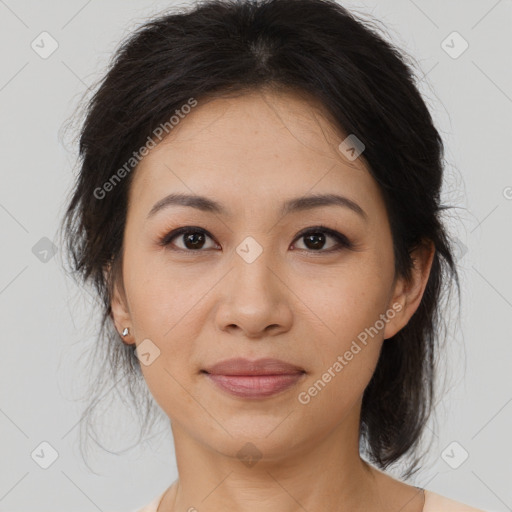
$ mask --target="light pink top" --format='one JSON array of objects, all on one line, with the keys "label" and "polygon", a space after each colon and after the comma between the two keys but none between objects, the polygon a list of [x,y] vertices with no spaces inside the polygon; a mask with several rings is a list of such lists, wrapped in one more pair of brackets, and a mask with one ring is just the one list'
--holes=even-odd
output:
[{"label": "light pink top", "polygon": [[[425,489],[425,504],[422,512],[489,512],[474,508],[470,506],[450,499]],[[160,495],[158,496],[146,506],[136,511],[137,512],[157,512],[157,509],[165,493],[165,491]]]}]

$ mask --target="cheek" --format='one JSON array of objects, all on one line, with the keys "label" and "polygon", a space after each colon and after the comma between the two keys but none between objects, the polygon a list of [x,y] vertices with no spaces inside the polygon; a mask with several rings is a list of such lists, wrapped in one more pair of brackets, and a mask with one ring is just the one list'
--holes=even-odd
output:
[{"label": "cheek", "polygon": [[376,295],[369,296],[359,288],[344,290],[352,294],[340,294],[339,299],[326,303],[322,309],[322,323],[329,326],[328,331],[323,325],[321,328],[325,335],[318,335],[315,340],[314,361],[314,369],[307,385],[302,390],[304,394],[302,403],[308,402],[312,407],[307,414],[325,416],[326,411],[330,411],[331,419],[327,421],[328,424],[340,422],[344,416],[361,397],[375,370],[383,342],[384,330],[380,324],[376,325],[382,312],[382,300]]},{"label": "cheek", "polygon": [[131,260],[126,262],[126,289],[129,300],[130,312],[138,338],[147,337],[153,337],[167,344],[184,325],[190,328],[197,323],[192,321],[200,309],[200,300],[208,291],[208,279],[204,278],[198,279],[198,272],[191,266],[187,268],[178,268],[169,264],[166,260],[163,252],[157,255],[146,254],[133,254]]},{"label": "cheek", "polygon": [[326,384],[319,402],[328,401],[340,410],[360,396],[371,378],[377,363],[383,341],[385,323],[380,318],[386,311],[392,279],[389,265],[384,265],[372,254],[367,253],[355,264],[333,273],[328,283],[321,280],[312,287],[302,287],[303,293],[301,297],[314,313],[311,320],[317,324],[315,346],[315,379],[320,379],[319,388]]},{"label": "cheek", "polygon": [[329,344],[341,348],[352,339],[357,337],[364,329],[374,325],[380,314],[385,312],[390,290],[390,278],[386,277],[384,273],[376,267],[372,268],[364,264],[339,269],[333,272],[328,276],[316,276],[315,279],[298,281],[295,285],[295,289],[300,290],[299,296],[304,307],[304,315],[311,317],[311,321],[325,331],[326,336],[321,338],[327,340]]},{"label": "cheek", "polygon": [[178,272],[165,262],[165,255],[154,256],[132,252],[125,265],[125,284],[135,338],[138,344],[149,338],[157,347],[158,357],[148,366],[141,364],[141,370],[151,392],[159,404],[182,401],[186,401],[190,398],[182,389],[178,383],[185,383],[197,369],[193,363],[197,351],[196,340],[201,339],[201,330],[205,322],[204,297],[214,284],[212,279],[204,278],[198,279],[196,270],[191,266]]}]

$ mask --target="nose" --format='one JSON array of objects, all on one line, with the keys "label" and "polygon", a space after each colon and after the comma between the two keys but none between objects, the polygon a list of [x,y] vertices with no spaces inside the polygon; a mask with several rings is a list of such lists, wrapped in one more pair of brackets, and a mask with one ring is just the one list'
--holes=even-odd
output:
[{"label": "nose", "polygon": [[216,321],[218,329],[252,339],[263,338],[276,335],[288,331],[292,324],[292,311],[290,301],[294,296],[285,277],[276,264],[269,251],[264,250],[255,261],[249,262],[235,253],[232,262],[233,267],[226,277],[216,312]]}]

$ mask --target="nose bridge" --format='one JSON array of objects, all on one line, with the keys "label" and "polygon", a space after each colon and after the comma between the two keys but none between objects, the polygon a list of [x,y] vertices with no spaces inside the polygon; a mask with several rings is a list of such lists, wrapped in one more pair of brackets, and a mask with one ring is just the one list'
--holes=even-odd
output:
[{"label": "nose bridge", "polygon": [[223,302],[220,306],[218,319],[219,327],[224,329],[229,326],[237,326],[244,331],[247,336],[258,337],[269,325],[286,328],[291,320],[291,312],[286,302],[286,296],[285,287],[278,276],[279,271],[275,269],[277,259],[271,248],[264,246],[264,237],[260,237],[262,243],[258,242],[255,237],[247,236],[235,249],[231,264],[232,270],[227,276],[229,280]]},{"label": "nose bridge", "polygon": [[[235,253],[233,256],[234,273],[233,278],[236,284],[235,289],[241,288],[248,295],[254,294],[258,296],[262,293],[269,296],[273,295],[277,292],[275,271],[276,262],[275,253],[270,245],[270,237],[257,236],[257,237],[248,235],[235,249]],[[268,300],[272,297],[265,297]]]}]

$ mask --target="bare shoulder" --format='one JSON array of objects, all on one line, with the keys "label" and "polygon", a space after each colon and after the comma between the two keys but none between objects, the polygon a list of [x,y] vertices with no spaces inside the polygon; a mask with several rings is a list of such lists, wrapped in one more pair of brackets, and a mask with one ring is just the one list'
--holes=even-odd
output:
[{"label": "bare shoulder", "polygon": [[402,512],[495,512],[490,510],[482,510],[441,495],[420,487],[413,486],[394,478],[380,470],[374,467],[369,467],[374,476],[374,480],[385,503],[389,503],[389,510],[399,510]]},{"label": "bare shoulder", "polygon": [[431,491],[425,490],[425,502],[423,512],[490,512],[475,508],[463,503],[451,499],[438,494]]}]

